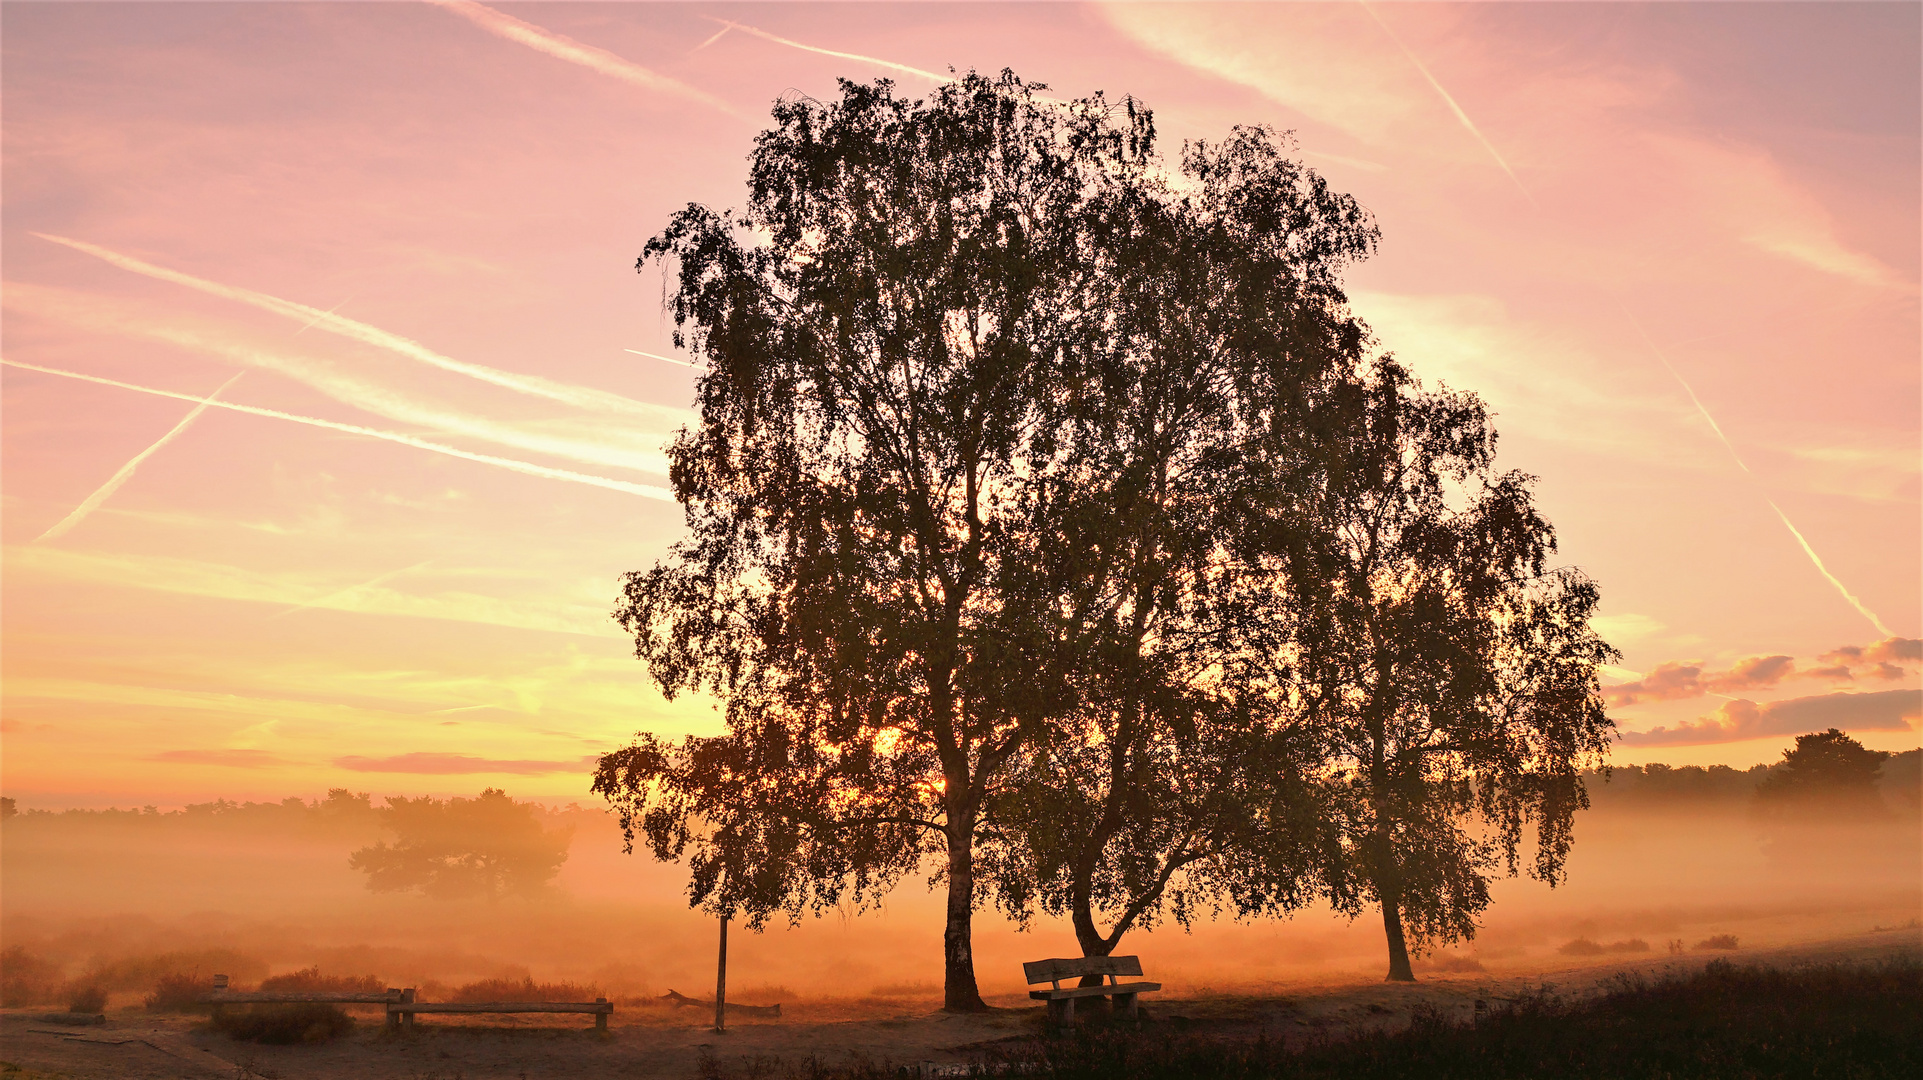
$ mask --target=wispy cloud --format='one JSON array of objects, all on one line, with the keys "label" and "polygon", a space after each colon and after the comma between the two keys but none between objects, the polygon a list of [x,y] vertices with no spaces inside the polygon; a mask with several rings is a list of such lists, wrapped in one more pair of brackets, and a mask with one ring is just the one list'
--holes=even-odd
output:
[{"label": "wispy cloud", "polygon": [[[724,31],[733,30],[799,50],[854,61],[908,74],[937,83],[946,82],[950,76],[872,56],[835,50],[807,44],[772,34],[754,27],[714,16],[704,16],[711,21],[722,25]],[[718,33],[696,48],[706,47],[722,36]]]},{"label": "wispy cloud", "polygon": [[186,749],[160,752],[150,756],[147,760],[170,764],[188,764],[211,765],[241,768],[263,768],[290,764],[285,759],[270,752],[254,749]]},{"label": "wispy cloud", "polygon": [[733,116],[742,117],[742,113],[721,99],[609,52],[524,21],[470,0],[426,0],[463,17],[492,34],[644,89],[670,94],[703,104]]},{"label": "wispy cloud", "polygon": [[[1851,606],[1870,621],[1878,632],[1890,638],[1895,633],[1831,572],[1810,543],[1776,502],[1765,494],[1763,499],[1777,515],[1818,571]],[[1699,414],[1708,425],[1742,471],[1754,481],[1754,475],[1731,441],[1686,380],[1632,316],[1630,321],[1650,351],[1683,389]]]},{"label": "wispy cloud", "polygon": [[[221,401],[208,401],[212,407],[378,439],[505,469],[527,475],[588,485],[670,502],[674,501],[673,493],[662,487],[619,480],[459,449],[401,433],[337,422],[270,409]],[[2,365],[164,397],[193,402],[206,400],[194,395],[158,389],[113,379],[11,360],[0,360]]]},{"label": "wispy cloud", "polygon": [[603,417],[569,418],[559,422],[508,422],[422,400],[346,372],[330,364],[258,342],[227,327],[193,321],[131,302],[25,283],[8,283],[3,300],[8,308],[63,321],[92,332],[111,332],[163,342],[292,378],[341,402],[390,420],[490,442],[516,451],[550,455],[589,465],[630,469],[666,476],[669,463],[660,445],[670,427],[662,421],[671,418],[685,422],[687,414],[651,405],[652,424],[633,417],[614,423]]},{"label": "wispy cloud", "polygon": [[244,372],[231,377],[206,398],[201,400],[171,429],[152,444],[133,457],[67,515],[40,535],[35,542],[44,542],[59,538],[83,520],[124,484],[134,473],[140,464],[187,429],[213,402],[218,395],[230,387],[242,376]]},{"label": "wispy cloud", "polygon": [[7,549],[6,560],[9,574],[39,574],[59,579],[270,605],[277,608],[313,608],[362,614],[436,619],[548,632],[607,637],[620,633],[602,607],[558,602],[527,602],[457,590],[407,593],[364,581],[343,586],[338,575],[288,571],[258,571],[214,562],[152,555],[75,552],[56,547],[31,546]]},{"label": "wispy cloud", "polygon": [[503,774],[520,775],[538,775],[589,770],[599,759],[593,755],[566,761],[551,760],[486,758],[456,753],[416,752],[380,758],[351,755],[335,758],[333,763],[336,767],[362,773],[396,773],[422,775]]},{"label": "wispy cloud", "polygon": [[660,417],[671,410],[602,390],[565,383],[538,376],[509,372],[448,357],[404,336],[327,311],[246,288],[219,283],[160,266],[92,243],[44,233],[32,234],[98,258],[124,270],[258,308],[304,324],[302,329],[313,327],[392,352],[436,368],[510,390],[592,411]]},{"label": "wispy cloud", "polygon": [[420,570],[431,564],[434,560],[428,559],[409,566],[386,572],[367,580],[327,594],[314,600],[295,605],[276,613],[274,617],[279,618],[308,609],[341,606],[352,598],[365,593],[398,578]]},{"label": "wispy cloud", "polygon": [[1416,68],[1448,106],[1461,124],[1485,149],[1531,204],[1535,206],[1535,199],[1494,145],[1483,134],[1456,100],[1371,5],[1364,0],[1362,6]]}]

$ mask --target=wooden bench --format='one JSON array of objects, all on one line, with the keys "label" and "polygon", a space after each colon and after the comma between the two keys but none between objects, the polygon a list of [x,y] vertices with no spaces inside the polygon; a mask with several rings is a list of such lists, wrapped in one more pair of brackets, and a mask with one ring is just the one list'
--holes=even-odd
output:
[{"label": "wooden bench", "polygon": [[[1073,1025],[1075,1000],[1086,997],[1109,997],[1116,1012],[1131,1019],[1138,1017],[1137,994],[1161,990],[1161,984],[1150,982],[1120,983],[1120,976],[1141,976],[1143,972],[1138,956],[1108,956],[1103,957],[1059,958],[1023,963],[1026,980],[1030,986],[1043,982],[1052,982],[1051,990],[1030,990],[1031,998],[1047,1002],[1049,1023],[1054,1028],[1065,1028]],[[1100,985],[1062,987],[1062,980],[1082,978],[1086,976],[1107,976],[1110,982]]]},{"label": "wooden bench", "polygon": [[595,1030],[605,1032],[614,1006],[603,997],[591,1002],[422,1003],[414,1000],[414,990],[406,990],[401,1001],[387,1005],[389,1027],[398,1025],[410,1029],[414,1027],[416,1014],[509,1014],[532,1013],[574,1013],[595,1015]]}]

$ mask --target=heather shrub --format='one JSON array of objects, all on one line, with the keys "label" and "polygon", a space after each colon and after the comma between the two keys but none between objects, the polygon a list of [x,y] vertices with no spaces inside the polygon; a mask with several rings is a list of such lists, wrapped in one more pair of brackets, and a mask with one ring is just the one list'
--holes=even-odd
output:
[{"label": "heather shrub", "polygon": [[373,975],[347,976],[321,974],[319,966],[270,977],[261,981],[258,988],[263,991],[363,993],[380,993],[386,988],[381,979]]},{"label": "heather shrub", "polygon": [[107,994],[97,986],[85,986],[72,989],[69,998],[69,1011],[73,1013],[99,1013],[104,1010],[107,1002]]},{"label": "heather shrub", "polygon": [[464,985],[455,990],[450,997],[451,1002],[589,1002],[602,995],[597,987],[566,982],[552,983],[537,983],[530,977],[519,980],[501,978],[482,980]]},{"label": "heather shrub", "polygon": [[228,1008],[214,1018],[210,1026],[235,1040],[277,1045],[325,1042],[351,1031],[355,1022],[345,1011],[334,1005],[318,1003],[256,1005],[245,1009]]}]

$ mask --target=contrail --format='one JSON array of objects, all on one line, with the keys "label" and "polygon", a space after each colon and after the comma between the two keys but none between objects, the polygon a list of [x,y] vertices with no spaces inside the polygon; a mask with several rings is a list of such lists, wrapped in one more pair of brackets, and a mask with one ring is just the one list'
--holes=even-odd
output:
[{"label": "contrail", "polygon": [[330,317],[349,301],[344,300],[332,308],[316,316],[297,330],[293,336],[298,336],[324,319]]},{"label": "contrail", "polygon": [[56,539],[65,534],[96,509],[128,480],[142,462],[181,434],[211,405],[215,403],[214,399],[241,378],[245,371],[234,375],[204,399],[198,399],[196,405],[173,428],[131,459],[65,517],[41,534],[34,542],[38,543]]},{"label": "contrail", "polygon": [[[1764,499],[1781,520],[1820,573],[1852,607],[1869,620],[1886,639],[1897,635],[1833,574],[1797,527],[1773,499],[1764,493]],[[1683,388],[1698,412],[1717,436],[1738,466],[1754,481],[1755,477],[1730,440],[1677,369],[1671,363],[1636,320],[1624,313],[1649,349]]]},{"label": "contrail", "polygon": [[648,90],[671,93],[709,106],[739,118],[743,115],[729,104],[711,95],[613,54],[534,25],[470,0],[426,0],[431,3],[462,16],[495,35]]},{"label": "contrail", "polygon": [[480,463],[492,465],[523,474],[584,484],[670,502],[674,501],[673,493],[661,487],[618,480],[458,449],[404,434],[299,415],[271,409],[200,398],[187,394],[147,387],[131,383],[12,360],[0,359],[0,364],[174,399],[206,403],[214,407],[378,439]]},{"label": "contrail", "polygon": [[545,429],[531,430],[412,399],[404,394],[300,357],[154,318],[137,317],[51,287],[11,283],[0,300],[6,306],[60,319],[92,331],[116,331],[226,358],[243,367],[262,368],[283,374],[343,402],[391,421],[448,435],[470,436],[521,452],[553,455],[596,467],[611,466],[666,475],[667,463],[663,455],[636,446],[633,421],[614,428],[595,422],[572,422],[561,434]]},{"label": "contrail", "polygon": [[692,368],[699,370],[710,370],[709,365],[700,364],[639,350],[623,348],[623,351],[680,366]]},{"label": "contrail", "polygon": [[[949,77],[915,67],[865,55],[833,50],[806,44],[774,35],[754,27],[713,16],[703,16],[711,21],[721,24],[725,30],[734,29],[776,43],[800,50],[865,63],[914,75],[938,83],[947,82]],[[712,37],[704,46],[716,39]]]},{"label": "contrail", "polygon": [[380,585],[395,578],[411,573],[429,565],[434,560],[430,558],[414,565],[387,572],[364,582],[341,589],[312,601],[292,606],[274,614],[271,618],[279,618],[305,610],[326,605],[335,600],[362,590]]},{"label": "contrail", "polygon": [[594,411],[646,414],[657,410],[651,406],[613,393],[500,370],[447,357],[405,337],[313,307],[241,287],[225,285],[155,265],[91,243],[44,233],[32,234],[94,256],[116,267],[265,310],[339,335],[400,354],[428,365],[508,389]]},{"label": "contrail", "polygon": [[1362,0],[1361,5],[1385,32],[1448,105],[1460,122],[1485,148],[1533,206],[1540,209],[1533,197],[1495,147],[1480,131],[1467,114],[1416,55],[1401,39],[1366,0]]}]

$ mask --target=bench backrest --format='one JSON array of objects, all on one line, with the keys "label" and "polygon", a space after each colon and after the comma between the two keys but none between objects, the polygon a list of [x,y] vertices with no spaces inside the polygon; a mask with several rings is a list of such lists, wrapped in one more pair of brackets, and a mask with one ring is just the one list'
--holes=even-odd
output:
[{"label": "bench backrest", "polygon": [[1090,975],[1123,976],[1141,976],[1143,972],[1138,956],[1109,956],[1101,957],[1058,958],[1023,963],[1026,981],[1031,985],[1043,982],[1055,982]]}]

